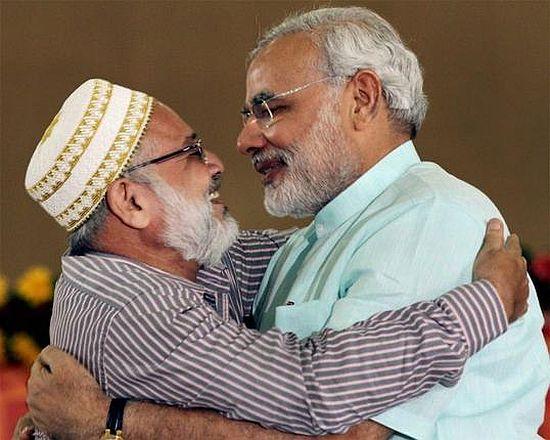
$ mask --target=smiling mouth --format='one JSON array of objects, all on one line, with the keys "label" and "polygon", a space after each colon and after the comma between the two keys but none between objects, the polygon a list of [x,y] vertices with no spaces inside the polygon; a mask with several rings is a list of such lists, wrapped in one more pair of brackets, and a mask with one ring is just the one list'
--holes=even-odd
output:
[{"label": "smiling mouth", "polygon": [[221,186],[222,182],[222,175],[221,173],[217,173],[212,176],[208,190],[208,201],[212,202],[219,197],[219,193],[218,191]]}]

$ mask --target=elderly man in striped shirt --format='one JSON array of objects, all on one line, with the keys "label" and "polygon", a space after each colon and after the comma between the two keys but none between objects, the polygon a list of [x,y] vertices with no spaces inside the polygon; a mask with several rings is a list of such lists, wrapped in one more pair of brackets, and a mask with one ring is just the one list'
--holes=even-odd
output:
[{"label": "elderly man in striped shirt", "polygon": [[[228,418],[255,422],[267,427],[299,434],[319,435],[346,432],[349,427],[426,392],[438,384],[448,387],[457,384],[467,359],[505,331],[526,309],[527,279],[517,237],[512,236],[504,247],[500,221],[490,223],[487,247],[480,252],[475,281],[436,298],[393,311],[381,312],[339,331],[328,328],[303,339],[274,327],[261,333],[245,325],[271,258],[288,239],[289,234],[272,231],[237,231],[236,224],[216,195],[223,166],[214,155],[207,157],[196,134],[175,112],[147,95],[99,79],[87,81],[71,94],[42,138],[29,164],[25,183],[29,194],[70,233],[71,252],[62,258],[62,274],[57,284],[51,326],[51,343],[76,357],[92,374],[111,401],[83,375],[54,349],[47,349],[35,364],[29,387],[29,402],[35,424],[58,438],[99,438],[108,405],[110,410],[104,438],[121,438],[125,399],[147,400],[183,408],[209,408]],[[247,435],[266,438],[292,437],[254,424],[229,421],[218,415],[131,403],[126,411],[125,430],[131,438],[241,438]],[[70,405],[46,405],[45,386],[62,384],[80,394],[69,398]],[[376,426],[365,422],[351,434],[362,437],[376,434]]]}]

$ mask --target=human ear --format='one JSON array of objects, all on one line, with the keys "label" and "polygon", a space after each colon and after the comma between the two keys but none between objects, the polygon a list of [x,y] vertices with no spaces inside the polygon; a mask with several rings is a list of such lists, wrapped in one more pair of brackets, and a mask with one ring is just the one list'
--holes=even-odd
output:
[{"label": "human ear", "polygon": [[129,227],[136,229],[142,229],[148,226],[151,220],[151,215],[153,207],[153,203],[150,190],[144,187],[144,185],[137,183],[125,178],[121,178],[113,182],[109,187],[106,194],[106,200],[109,208],[113,215],[119,219],[124,224]]},{"label": "human ear", "polygon": [[359,129],[368,124],[377,116],[382,98],[382,85],[380,79],[377,74],[370,70],[359,70],[351,80],[351,85],[353,88],[353,93],[354,103],[353,112],[354,126]]}]

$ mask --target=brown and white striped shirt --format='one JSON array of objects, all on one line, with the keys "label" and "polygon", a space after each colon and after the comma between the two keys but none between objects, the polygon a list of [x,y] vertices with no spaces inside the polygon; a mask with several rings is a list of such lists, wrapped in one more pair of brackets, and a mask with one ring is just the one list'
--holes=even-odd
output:
[{"label": "brown and white striped shirt", "polygon": [[[304,340],[274,328],[263,334],[240,323],[250,315],[252,303],[271,257],[286,240],[288,234],[271,231],[248,231],[242,233],[229,252],[232,268],[216,267],[199,272],[199,284],[177,277],[136,261],[110,254],[92,253],[82,256],[67,256],[62,258],[62,275],[57,283],[50,331],[51,343],[72,354],[91,371],[109,396],[148,400],[188,408],[202,407],[214,409],[230,418],[247,420],[278,429],[303,434],[341,433],[351,425],[427,391],[437,383],[452,387],[458,380],[468,357],[507,329],[507,320],[498,296],[489,282],[481,281],[458,288],[433,301],[420,302],[399,310],[379,313],[342,331],[327,329]],[[240,299],[236,298],[227,277],[230,268],[236,275]]]}]

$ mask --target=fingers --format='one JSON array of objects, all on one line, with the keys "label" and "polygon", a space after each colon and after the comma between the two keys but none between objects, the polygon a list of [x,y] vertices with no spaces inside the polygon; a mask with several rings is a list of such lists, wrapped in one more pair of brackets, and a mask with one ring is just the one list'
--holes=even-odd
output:
[{"label": "fingers", "polygon": [[13,433],[12,440],[31,440],[33,437],[34,427],[34,423],[29,413],[27,413],[19,419],[16,425],[15,429]]},{"label": "fingers", "polygon": [[505,248],[514,255],[520,257],[521,255],[521,247],[519,237],[515,234],[511,234],[507,239],[505,244]]},{"label": "fingers", "polygon": [[42,351],[32,364],[31,368],[31,372],[29,380],[35,378],[42,376],[45,373],[50,373],[52,372],[50,364],[45,360]]},{"label": "fingers", "polygon": [[482,248],[482,250],[496,250],[500,249],[504,246],[504,242],[503,225],[500,219],[493,218],[489,220],[487,225],[486,232]]},{"label": "fingers", "polygon": [[40,358],[47,364],[51,364],[56,362],[63,358],[66,354],[61,350],[53,346],[49,345],[44,348],[40,354]]},{"label": "fingers", "polygon": [[38,356],[37,361],[42,369],[46,372],[51,373],[57,372],[57,370],[62,370],[65,365],[72,360],[72,357],[58,348],[50,345],[44,348]]},{"label": "fingers", "polygon": [[41,364],[39,360],[40,358],[38,357],[33,363],[31,367],[30,377],[28,378],[30,379],[39,375],[42,368]]}]

